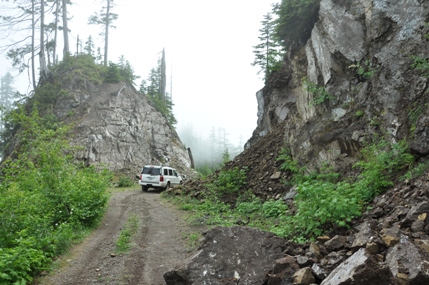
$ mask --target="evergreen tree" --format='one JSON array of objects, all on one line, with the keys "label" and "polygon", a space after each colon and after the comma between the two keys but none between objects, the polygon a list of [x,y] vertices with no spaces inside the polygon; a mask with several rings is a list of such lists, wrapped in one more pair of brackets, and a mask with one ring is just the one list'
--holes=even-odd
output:
[{"label": "evergreen tree", "polygon": [[258,66],[262,69],[257,73],[264,72],[264,79],[265,81],[271,72],[277,69],[281,66],[281,62],[283,55],[283,53],[278,42],[275,37],[275,23],[273,20],[271,13],[267,13],[264,17],[264,21],[261,21],[262,25],[259,38],[260,42],[257,46],[253,46],[254,50],[255,58],[254,62],[251,64],[254,66]]},{"label": "evergreen tree", "polygon": [[0,105],[6,109],[6,111],[9,111],[12,107],[14,99],[16,92],[13,87],[14,79],[12,75],[8,72],[7,71],[6,75],[1,77],[0,80]]},{"label": "evergreen tree", "polygon": [[119,64],[120,72],[122,79],[126,82],[131,85],[135,85],[135,83],[134,83],[136,79],[140,78],[140,76],[135,75],[134,70],[129,61],[124,59],[126,58],[122,55],[121,55],[119,59]]},{"label": "evergreen tree", "polygon": [[146,96],[154,105],[156,109],[162,113],[167,119],[169,123],[173,126],[177,123],[173,113],[173,105],[172,99],[170,95],[166,93],[163,94],[163,74],[162,70],[163,62],[160,58],[156,67],[152,68],[149,74],[147,81],[143,81],[140,87],[140,92]]},{"label": "evergreen tree", "polygon": [[95,58],[94,51],[95,53],[94,47],[94,43],[92,39],[92,36],[90,35],[85,43],[84,49],[88,55],[89,55],[93,58],[95,59]]},{"label": "evergreen tree", "polygon": [[104,37],[104,65],[107,66],[108,58],[108,53],[109,31],[110,28],[115,28],[113,22],[118,19],[118,15],[112,12],[114,5],[114,0],[102,0],[107,6],[103,6],[100,12],[93,15],[88,19],[88,24],[102,25],[103,29],[103,32],[99,34]]},{"label": "evergreen tree", "polygon": [[310,36],[313,28],[318,19],[318,13],[320,5],[320,0],[282,0],[280,4],[276,4],[273,9],[277,16],[275,32],[277,37],[285,49],[289,49],[292,47],[297,47],[306,43]]}]

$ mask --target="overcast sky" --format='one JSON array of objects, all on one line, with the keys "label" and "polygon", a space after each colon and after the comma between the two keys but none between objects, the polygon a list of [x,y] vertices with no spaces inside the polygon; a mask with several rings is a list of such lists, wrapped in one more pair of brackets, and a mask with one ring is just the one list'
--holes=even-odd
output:
[{"label": "overcast sky", "polygon": [[[114,24],[117,28],[112,30],[109,37],[109,61],[117,62],[121,54],[131,63],[137,75],[142,76],[136,83],[138,88],[142,79],[146,79],[151,68],[155,66],[161,51],[165,47],[167,67],[167,78],[169,85],[172,74],[172,92],[174,107],[173,111],[178,121],[178,129],[190,124],[201,135],[208,137],[211,128],[224,128],[229,135],[230,141],[237,145],[240,140],[247,142],[256,126],[257,118],[257,105],[255,93],[263,87],[262,75],[257,75],[258,68],[250,66],[254,58],[252,47],[258,43],[259,30],[264,15],[271,10],[271,5],[278,1],[268,0],[219,0],[215,1],[203,0],[149,0],[143,1],[115,0],[116,7],[112,10],[120,16]],[[99,11],[102,5],[100,0],[73,0],[74,4],[69,11],[73,18],[69,25],[71,31],[70,44],[72,53],[75,53],[76,39],[78,35],[85,42],[89,35],[93,36],[96,48],[103,47],[102,39],[98,34],[101,30],[96,26],[87,26],[87,19],[95,11]],[[0,63],[0,75],[4,76],[10,65],[2,56]],[[15,87],[22,92],[26,92],[27,85],[19,80]]]}]

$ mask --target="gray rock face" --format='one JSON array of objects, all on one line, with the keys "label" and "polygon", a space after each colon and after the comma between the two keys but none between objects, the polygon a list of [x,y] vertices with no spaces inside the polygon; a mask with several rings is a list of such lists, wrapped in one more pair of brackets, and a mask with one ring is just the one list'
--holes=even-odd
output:
[{"label": "gray rock face", "polygon": [[164,164],[177,168],[180,173],[190,173],[190,159],[186,150],[175,131],[168,123],[165,117],[153,107],[147,99],[128,85],[119,84],[103,84],[97,87],[93,86],[85,90],[71,90],[72,96],[66,98],[59,102],[55,110],[56,115],[64,119],[69,119],[76,123],[73,130],[74,135],[71,139],[73,144],[83,147],[78,158],[83,160],[88,164],[102,164],[115,171],[129,174],[133,177],[138,173],[144,164]]},{"label": "gray rock face", "polygon": [[[410,56],[429,57],[428,46],[424,36],[429,31],[425,24],[429,9],[428,1],[410,0],[399,4],[395,0],[367,0],[345,1],[321,0],[319,18],[311,33],[311,37],[305,46],[290,53],[286,60],[284,69],[274,74],[263,90],[258,92],[258,100],[260,108],[258,112],[258,126],[248,144],[255,143],[258,137],[267,134],[280,123],[284,124],[286,142],[290,147],[292,156],[303,164],[316,169],[327,163],[340,169],[354,162],[361,146],[361,141],[371,134],[378,133],[384,135],[389,132],[389,140],[398,141],[407,136],[412,151],[418,156],[427,155],[429,151],[428,119],[429,111],[421,107],[426,103],[425,92],[428,85],[428,78],[419,70],[410,68],[413,62]],[[303,77],[326,90],[334,98],[317,105],[312,104],[315,94],[308,92],[306,86],[302,82]],[[364,73],[358,73],[358,67],[363,68]],[[355,117],[356,111],[363,115]]]},{"label": "gray rock face", "polygon": [[184,267],[165,273],[164,278],[167,284],[213,284],[263,284],[266,280],[266,276],[269,271],[275,267],[275,260],[284,256],[282,252],[284,249],[285,240],[268,233],[254,229],[243,227],[235,227],[229,228],[221,227],[217,227],[207,232],[201,248]]}]

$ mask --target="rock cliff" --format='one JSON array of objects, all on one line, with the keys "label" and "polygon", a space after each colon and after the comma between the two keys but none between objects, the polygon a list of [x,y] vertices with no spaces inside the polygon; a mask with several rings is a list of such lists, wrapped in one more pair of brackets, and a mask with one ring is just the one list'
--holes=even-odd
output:
[{"label": "rock cliff", "polygon": [[151,105],[147,98],[140,94],[132,87],[123,83],[96,85],[85,85],[80,88],[69,84],[69,96],[60,99],[53,111],[59,118],[73,123],[73,135],[70,139],[72,144],[83,147],[78,158],[83,160],[88,164],[101,164],[118,173],[129,174],[132,178],[146,164],[164,164],[177,168],[180,173],[187,174],[192,174],[190,168],[191,162],[187,151],[173,127],[169,125],[167,119]]},{"label": "rock cliff", "polygon": [[[338,169],[343,168],[353,162],[363,141],[377,134],[387,136],[390,141],[398,141],[406,137],[414,154],[419,157],[429,154],[427,91],[429,78],[420,70],[411,68],[413,63],[412,56],[428,57],[428,40],[425,36],[429,31],[426,24],[429,16],[429,5],[427,1],[413,0],[399,2],[390,0],[361,0],[353,1],[321,0],[319,18],[305,46],[291,50],[285,60],[283,69],[272,76],[261,91],[257,92],[258,106],[258,125],[246,147],[250,147],[259,139],[269,133],[280,124],[284,127],[284,144],[291,149],[293,157],[312,168],[318,168],[327,162]],[[308,83],[325,94],[326,98],[321,103],[318,92],[309,92]]]}]

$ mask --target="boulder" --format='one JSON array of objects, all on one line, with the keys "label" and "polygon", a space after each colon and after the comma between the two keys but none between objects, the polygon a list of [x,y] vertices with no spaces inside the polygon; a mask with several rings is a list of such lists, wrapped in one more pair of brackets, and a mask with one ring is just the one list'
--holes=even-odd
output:
[{"label": "boulder", "polygon": [[[275,261],[283,257],[283,252],[285,248],[285,240],[272,234],[255,229],[246,227],[235,226],[230,228],[224,227],[217,227],[210,230],[206,233],[200,249],[187,263],[180,268],[168,272],[164,274],[164,278],[167,284],[211,284],[209,285],[222,284],[242,284],[262,284],[266,282],[268,273],[275,267]],[[296,268],[294,264],[290,266]],[[236,276],[240,276],[238,281]]]},{"label": "boulder", "polygon": [[391,284],[395,284],[393,278],[392,274],[387,266],[379,265],[372,255],[362,248],[355,253],[331,272],[327,278],[322,281],[321,285],[370,285]]},{"label": "boulder", "polygon": [[392,273],[395,277],[404,279],[406,275],[410,285],[420,285],[429,284],[429,257],[428,253],[421,250],[413,243],[405,237],[400,239],[400,243],[396,244],[393,248],[391,248],[386,256],[386,261]]}]

